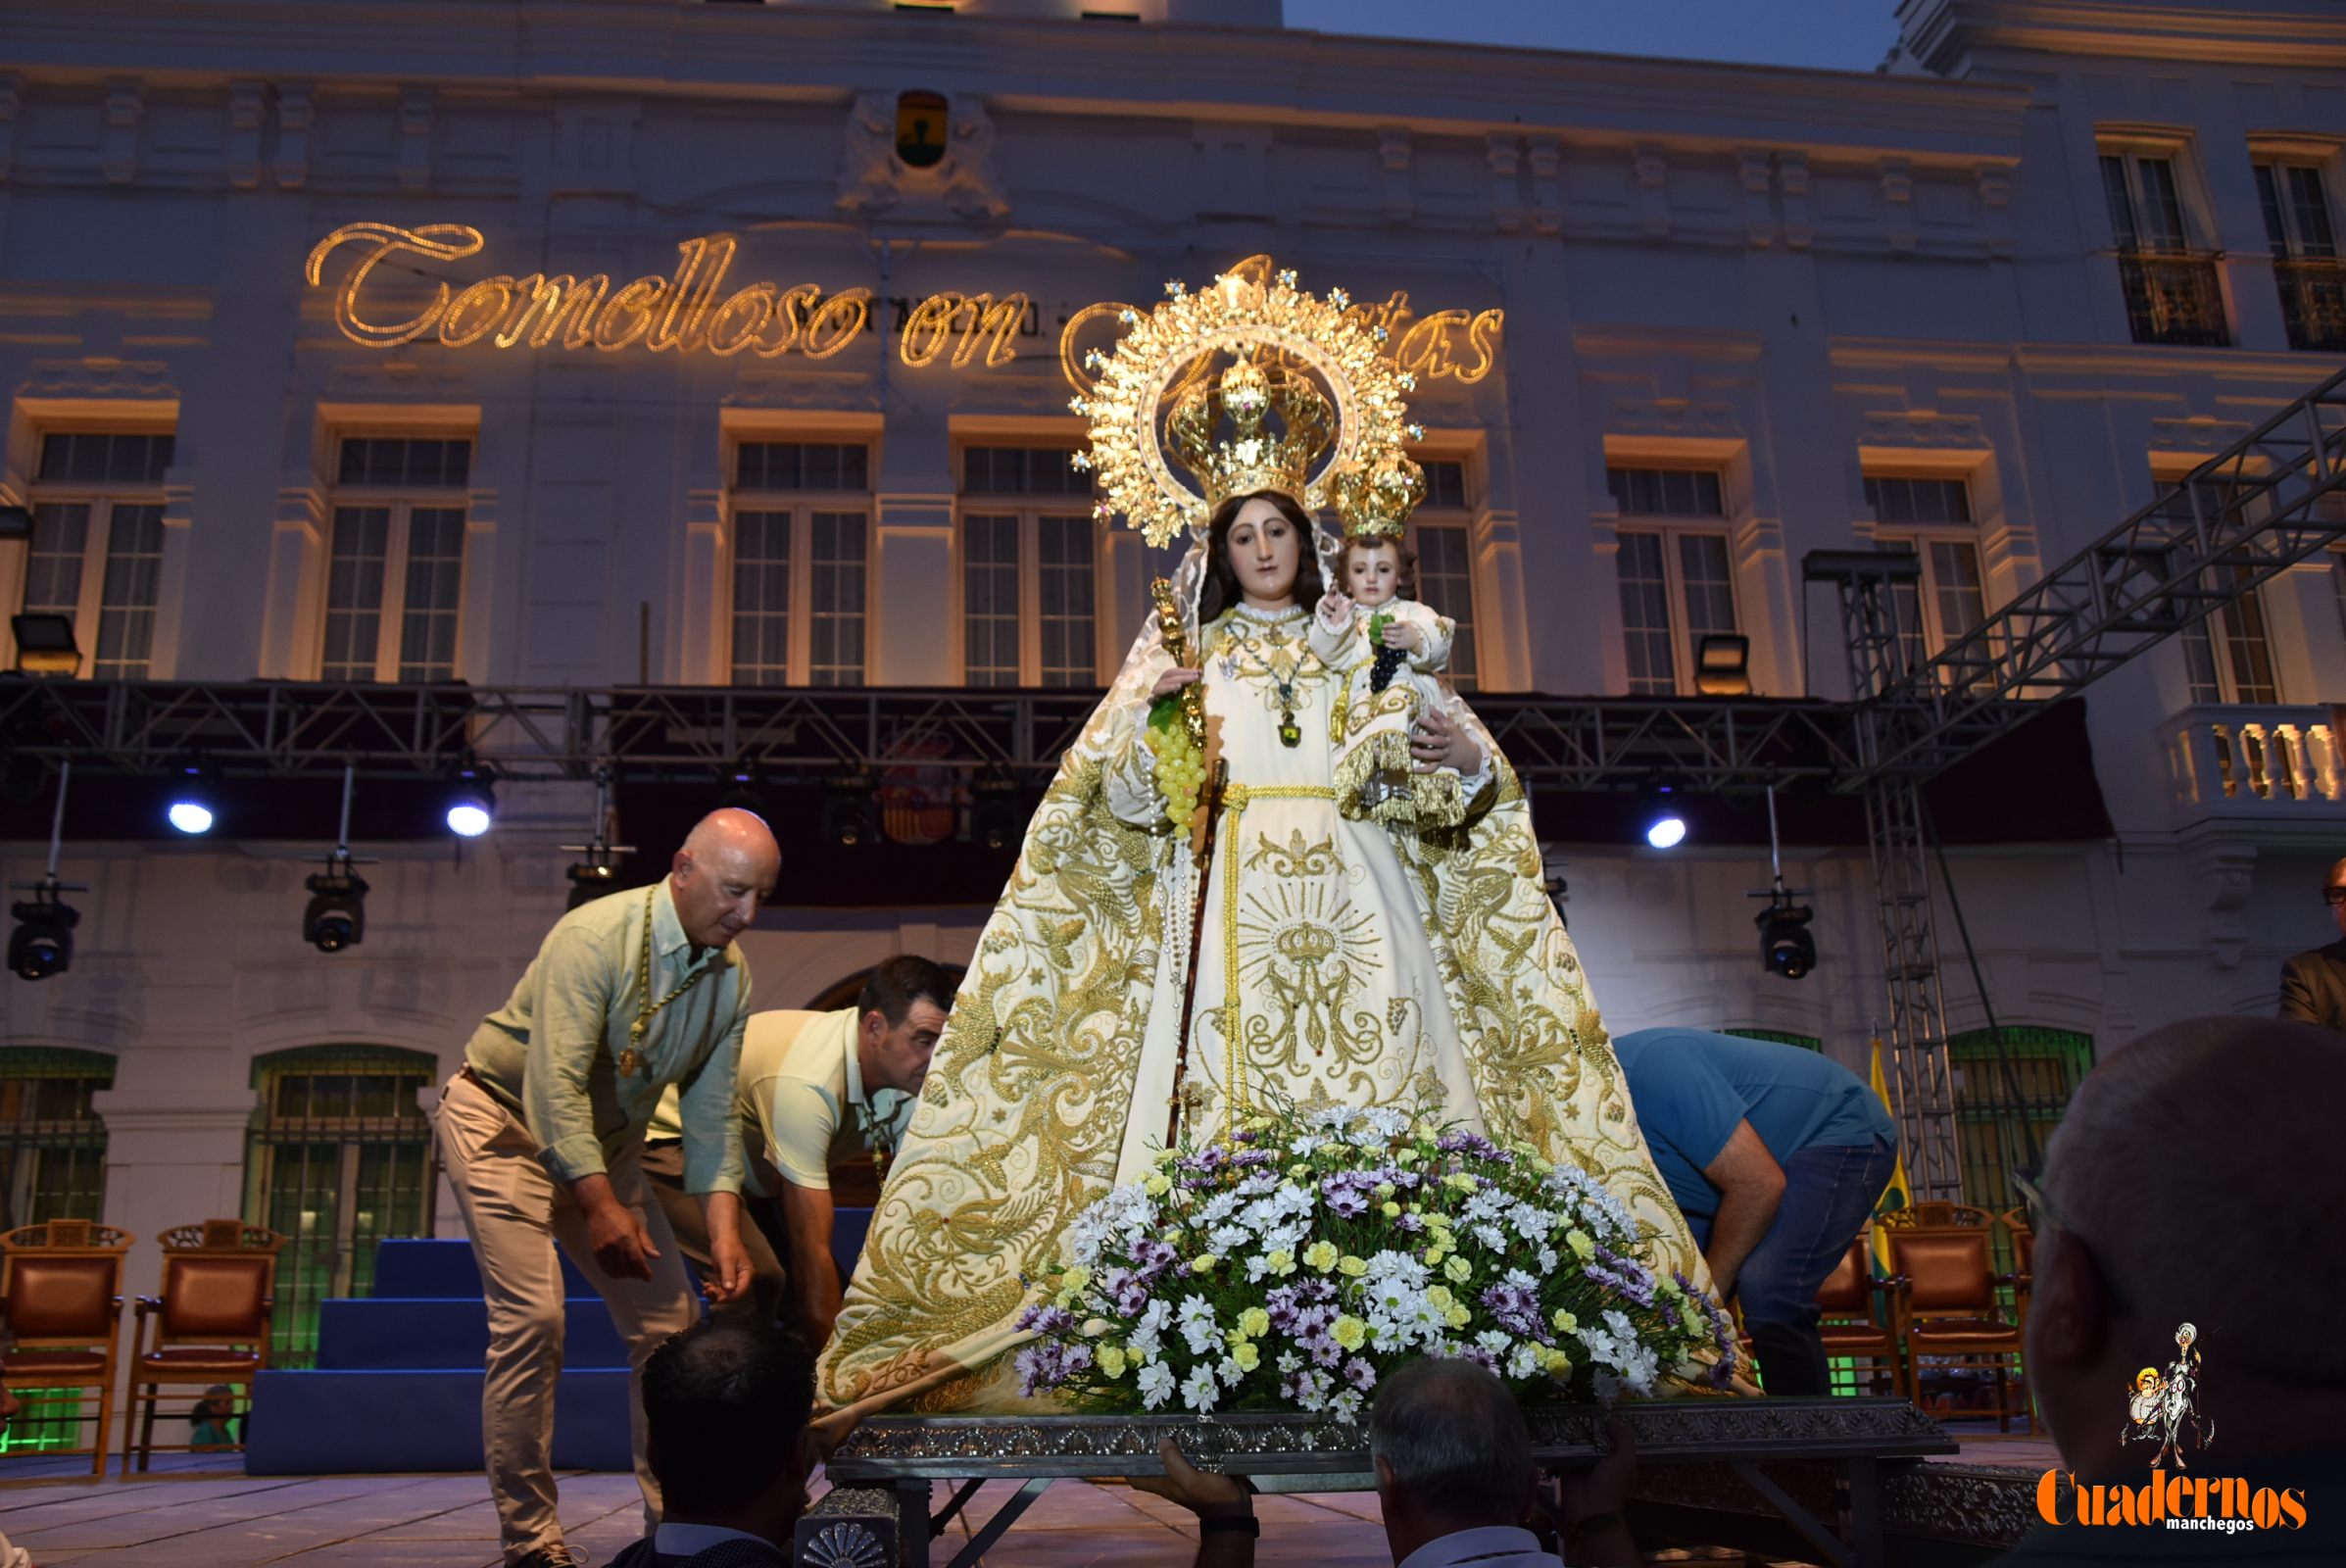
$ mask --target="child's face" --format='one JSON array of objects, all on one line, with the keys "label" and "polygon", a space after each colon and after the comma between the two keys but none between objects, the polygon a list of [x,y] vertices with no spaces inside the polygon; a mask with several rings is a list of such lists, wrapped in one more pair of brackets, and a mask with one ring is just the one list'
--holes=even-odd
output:
[{"label": "child's face", "polygon": [[1398,591],[1398,550],[1393,544],[1370,546],[1353,546],[1347,550],[1345,561],[1346,592],[1357,602],[1376,606],[1393,599]]}]

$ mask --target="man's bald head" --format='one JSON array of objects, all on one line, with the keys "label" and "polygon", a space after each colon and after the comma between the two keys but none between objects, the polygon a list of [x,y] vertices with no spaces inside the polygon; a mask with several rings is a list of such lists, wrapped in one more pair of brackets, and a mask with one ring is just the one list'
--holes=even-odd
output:
[{"label": "man's bald head", "polygon": [[2346,1340],[2308,1330],[2308,1303],[2335,1301],[2346,1289],[2346,1250],[2336,1245],[2336,1195],[2346,1191],[2346,1136],[2332,1096],[2346,1077],[2346,1036],[2311,1025],[2243,1018],[2211,1018],[2176,1024],[2146,1035],[2095,1065],[2070,1105],[2049,1149],[2044,1189],[2060,1220],[2087,1246],[2131,1319],[2169,1334],[2182,1321],[2222,1325],[2224,1359],[2244,1371],[2331,1380],[2346,1379]]},{"label": "man's bald head", "polygon": [[711,812],[694,826],[672,861],[671,890],[680,922],[689,940],[701,947],[723,948],[754,922],[760,906],[770,898],[779,872],[780,852],[769,828],[756,812],[728,807]]}]

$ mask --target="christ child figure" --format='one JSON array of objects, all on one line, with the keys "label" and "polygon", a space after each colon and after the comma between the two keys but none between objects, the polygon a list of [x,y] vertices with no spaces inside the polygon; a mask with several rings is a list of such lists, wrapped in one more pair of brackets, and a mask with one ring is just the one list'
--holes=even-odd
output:
[{"label": "christ child figure", "polygon": [[1439,675],[1447,667],[1455,624],[1415,599],[1415,559],[1393,532],[1355,532],[1345,540],[1341,584],[1319,603],[1308,634],[1312,652],[1327,667],[1341,672],[1344,686],[1332,722],[1339,808],[1344,816],[1396,826],[1446,827],[1462,821],[1467,804],[1458,770],[1445,766],[1424,774],[1414,770],[1409,751],[1409,730],[1429,706],[1440,708],[1444,700]]}]

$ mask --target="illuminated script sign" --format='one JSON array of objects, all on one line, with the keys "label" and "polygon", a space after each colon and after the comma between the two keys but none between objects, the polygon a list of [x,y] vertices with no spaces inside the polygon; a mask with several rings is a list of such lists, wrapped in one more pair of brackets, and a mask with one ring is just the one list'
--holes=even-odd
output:
[{"label": "illuminated script sign", "polygon": [[[427,296],[393,305],[401,280],[377,274],[417,273],[419,262],[446,264],[477,255],[486,245],[482,231],[464,224],[398,225],[365,220],[336,228],[311,249],[303,273],[310,287],[324,287],[326,262],[340,250],[352,259],[333,295],[333,321],[345,338],[364,347],[387,350],[426,340],[451,348],[540,349],[613,353],[639,347],[654,353],[825,359],[840,353],[874,326],[877,302],[864,286],[829,291],[812,282],[785,285],[729,278],[739,245],[730,233],[684,239],[672,273],[641,276],[614,287],[610,273],[489,274],[463,285],[436,280]],[[1017,358],[1016,338],[1039,332],[1037,308],[1026,294],[943,292],[915,301],[897,300],[897,354],[905,366],[1001,367]],[[1353,307],[1369,325],[1386,328],[1387,353],[1424,380],[1481,381],[1493,368],[1503,317],[1499,310],[1413,313],[1403,292],[1380,304]],[[1080,387],[1072,344],[1080,327],[1125,309],[1109,302],[1089,306],[1065,318],[1060,362]]]}]

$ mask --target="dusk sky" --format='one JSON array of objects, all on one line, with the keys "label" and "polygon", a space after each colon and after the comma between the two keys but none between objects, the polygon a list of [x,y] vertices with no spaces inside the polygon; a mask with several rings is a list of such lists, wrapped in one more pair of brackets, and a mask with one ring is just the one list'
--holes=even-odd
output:
[{"label": "dusk sky", "polygon": [[1457,42],[1872,71],[1895,41],[1897,0],[1285,0],[1285,17],[1290,27],[1401,37],[1437,37]]}]

